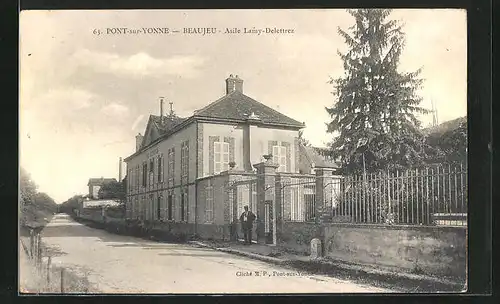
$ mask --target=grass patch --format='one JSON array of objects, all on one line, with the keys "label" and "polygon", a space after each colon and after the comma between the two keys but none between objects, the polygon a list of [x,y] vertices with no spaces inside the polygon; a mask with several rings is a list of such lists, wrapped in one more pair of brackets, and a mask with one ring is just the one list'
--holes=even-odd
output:
[{"label": "grass patch", "polygon": [[339,279],[352,281],[361,284],[365,284],[377,287],[389,289],[399,292],[458,292],[462,291],[464,284],[454,283],[450,284],[442,282],[430,281],[425,279],[411,278],[403,277],[395,273],[376,273],[367,271],[360,269],[350,269],[320,260],[316,261],[312,260],[311,261],[291,260],[284,263],[285,267],[301,270],[311,274],[331,276]]}]

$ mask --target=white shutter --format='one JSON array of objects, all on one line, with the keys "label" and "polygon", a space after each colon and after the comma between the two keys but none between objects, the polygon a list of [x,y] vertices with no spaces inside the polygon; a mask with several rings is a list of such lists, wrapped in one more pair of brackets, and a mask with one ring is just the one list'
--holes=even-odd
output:
[{"label": "white shutter", "polygon": [[143,183],[143,163],[141,163],[141,165],[139,167],[139,187],[142,187]]},{"label": "white shutter", "polygon": [[286,147],[282,147],[284,146],[280,147],[280,167],[281,171],[286,171],[286,158],[287,154]]},{"label": "white shutter", "polygon": [[214,142],[214,173],[216,174],[220,173],[222,169],[221,166],[222,161],[221,158],[221,143],[219,142]]},{"label": "white shutter", "polygon": [[279,164],[279,147],[277,146],[273,146],[273,153],[272,151],[273,159],[273,163]]},{"label": "white shutter", "polygon": [[162,169],[161,174],[161,181],[164,182],[164,170],[165,172],[164,158],[163,154],[161,154],[161,158],[162,166],[161,164]]}]

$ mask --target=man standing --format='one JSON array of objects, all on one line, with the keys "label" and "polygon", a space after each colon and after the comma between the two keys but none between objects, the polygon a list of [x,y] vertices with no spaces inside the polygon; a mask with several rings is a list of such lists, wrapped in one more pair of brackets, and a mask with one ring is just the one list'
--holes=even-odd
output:
[{"label": "man standing", "polygon": [[242,228],[244,236],[245,244],[246,244],[250,245],[252,241],[252,237],[253,221],[254,221],[256,217],[252,212],[248,210],[248,206],[245,206],[244,209],[245,211],[241,214],[240,219],[241,224],[242,222]]}]

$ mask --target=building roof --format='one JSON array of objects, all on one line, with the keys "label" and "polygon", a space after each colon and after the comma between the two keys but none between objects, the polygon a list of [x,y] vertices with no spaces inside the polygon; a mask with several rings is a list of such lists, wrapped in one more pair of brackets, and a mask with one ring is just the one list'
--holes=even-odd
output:
[{"label": "building roof", "polygon": [[431,137],[437,137],[441,136],[447,132],[453,130],[458,129],[462,124],[466,124],[467,122],[467,117],[465,116],[466,117],[462,117],[444,122],[436,126],[432,127],[424,128],[423,131],[424,134]]},{"label": "building roof", "polygon": [[299,143],[300,166],[300,170],[304,173],[308,173],[314,168],[336,168],[334,169],[340,168],[339,164],[332,160],[318,153],[318,148],[313,147],[309,146],[305,146]]},{"label": "building roof", "polygon": [[114,178],[104,178],[100,177],[102,178],[90,178],[88,182],[87,186],[96,186],[96,185],[100,186],[106,183],[115,182],[117,182],[118,181]]},{"label": "building roof", "polygon": [[245,95],[241,92],[236,90],[229,93],[199,110],[195,111],[192,116],[185,118],[179,117],[175,115],[164,115],[163,122],[160,116],[154,115],[150,115],[140,149],[123,160],[127,161],[132,157],[141,153],[141,151],[158,141],[180,130],[194,121],[200,120],[203,121],[242,122],[252,120],[257,123],[277,127],[281,127],[299,129],[304,128],[305,124],[297,121]]},{"label": "building roof", "polygon": [[203,117],[236,120],[248,120],[253,113],[263,124],[276,124],[300,128],[304,128],[304,124],[285,115],[253,99],[238,91],[233,91],[203,108],[195,112],[195,117]]},{"label": "building roof", "polygon": [[161,116],[154,115],[150,115],[150,119],[154,127],[158,130],[161,135],[171,130],[176,126],[186,120],[186,118],[182,118],[175,115],[170,116],[168,115],[163,117],[163,123],[161,117]]}]

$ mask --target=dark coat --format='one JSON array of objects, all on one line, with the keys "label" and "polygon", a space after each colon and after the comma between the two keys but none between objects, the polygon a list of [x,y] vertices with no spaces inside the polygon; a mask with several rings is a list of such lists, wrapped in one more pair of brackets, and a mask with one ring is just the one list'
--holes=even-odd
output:
[{"label": "dark coat", "polygon": [[242,228],[245,229],[245,228],[250,229],[253,227],[253,221],[255,220],[256,216],[249,210],[248,212],[247,221],[244,221],[244,214],[245,212],[242,213],[240,217],[240,221],[242,224]]}]

